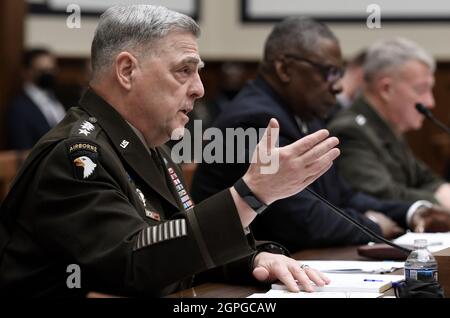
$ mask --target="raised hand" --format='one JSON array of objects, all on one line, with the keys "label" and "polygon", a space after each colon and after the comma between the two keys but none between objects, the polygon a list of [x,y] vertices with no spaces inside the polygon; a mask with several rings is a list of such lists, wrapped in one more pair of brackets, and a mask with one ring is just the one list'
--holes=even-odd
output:
[{"label": "raised hand", "polygon": [[307,136],[289,145],[282,147],[275,147],[279,134],[279,125],[276,119],[272,118],[262,138],[258,144],[253,155],[252,162],[243,178],[245,182],[255,195],[266,204],[270,204],[276,200],[291,196],[301,191],[328,170],[332,165],[333,160],[337,158],[340,153],[339,149],[335,148],[339,142],[337,138],[333,137],[328,138],[329,134],[328,130],[321,130]]}]

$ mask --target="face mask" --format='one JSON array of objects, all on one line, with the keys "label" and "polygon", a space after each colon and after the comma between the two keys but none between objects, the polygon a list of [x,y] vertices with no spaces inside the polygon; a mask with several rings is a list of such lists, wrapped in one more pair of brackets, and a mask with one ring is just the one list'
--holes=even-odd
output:
[{"label": "face mask", "polygon": [[51,73],[45,72],[43,72],[36,76],[34,81],[37,86],[41,88],[46,90],[50,90],[54,88],[55,82],[55,76]]},{"label": "face mask", "polygon": [[231,89],[225,89],[224,91],[223,89],[223,94],[230,100],[234,98],[239,92],[239,90]]}]

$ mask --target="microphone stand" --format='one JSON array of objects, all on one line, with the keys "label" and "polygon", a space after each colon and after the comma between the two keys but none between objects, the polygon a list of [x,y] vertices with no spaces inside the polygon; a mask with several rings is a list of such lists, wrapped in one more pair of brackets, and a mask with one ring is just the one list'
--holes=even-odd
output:
[{"label": "microphone stand", "polygon": [[396,244],[388,240],[376,233],[371,230],[371,229],[360,223],[356,220],[349,216],[343,211],[321,196],[309,188],[304,189],[311,194],[334,211],[334,212],[338,214],[357,227],[365,233],[371,237],[388,245],[389,245],[406,253],[409,254],[412,250],[402,246]]},{"label": "microphone stand", "polygon": [[443,123],[435,118],[431,111],[422,104],[421,103],[417,103],[416,106],[417,111],[423,115],[427,118],[431,120],[433,123],[444,131],[449,135],[450,135],[450,128],[448,127]]}]

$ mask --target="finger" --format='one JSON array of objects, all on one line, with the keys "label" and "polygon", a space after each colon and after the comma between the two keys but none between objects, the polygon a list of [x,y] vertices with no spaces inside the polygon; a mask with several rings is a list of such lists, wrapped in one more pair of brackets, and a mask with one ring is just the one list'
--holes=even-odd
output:
[{"label": "finger", "polygon": [[271,149],[275,148],[275,146],[279,137],[279,131],[280,129],[278,121],[274,118],[272,118],[269,123],[268,136],[268,144],[270,148]]},{"label": "finger", "polygon": [[259,266],[260,267],[255,267],[253,271],[253,275],[257,280],[262,282],[267,281],[269,277],[269,273],[267,269],[263,267]]},{"label": "finger", "polygon": [[414,232],[421,233],[423,233],[425,230],[425,220],[421,218],[421,219],[418,220],[416,225],[414,229]]},{"label": "finger", "polygon": [[271,118],[262,138],[259,144],[260,146],[261,144],[263,148],[267,149],[267,153],[270,155],[272,149],[274,148],[279,136],[279,126],[278,122],[275,118]]},{"label": "finger", "polygon": [[304,291],[309,292],[313,292],[314,290],[313,286],[311,285],[311,281],[304,269],[300,268],[300,266],[296,262],[295,265],[290,266],[290,270],[292,274]]},{"label": "finger", "polygon": [[327,170],[330,168],[333,162],[340,154],[340,149],[334,148],[311,164],[305,167],[302,162],[300,158],[295,162],[299,165],[298,170],[301,174],[307,178],[311,177],[313,178],[317,178],[323,174]]},{"label": "finger", "polygon": [[289,271],[287,266],[281,264],[279,265],[274,266],[274,274],[278,280],[279,280],[286,286],[289,291],[294,292],[299,292],[300,290],[298,285],[294,278],[293,274]]},{"label": "finger", "polygon": [[323,272],[316,270],[315,270],[316,272],[321,278],[325,283],[326,285],[330,284],[331,280],[330,278],[326,276]]},{"label": "finger", "polygon": [[311,184],[315,181],[327,171],[332,167],[332,163],[329,163],[329,164],[316,174],[311,176],[309,176],[305,179],[303,183],[303,187],[306,187]]},{"label": "finger", "polygon": [[329,135],[329,134],[328,130],[323,129],[311,134],[306,136],[289,145],[285,146],[285,148],[292,152],[296,154],[301,155],[312,148],[319,143],[325,140]]},{"label": "finger", "polygon": [[325,281],[322,278],[318,273],[317,271],[307,266],[306,265],[303,269],[305,273],[311,281],[315,283],[317,286],[321,287],[325,285]]},{"label": "finger", "polygon": [[302,158],[306,164],[307,165],[313,163],[324,155],[326,154],[334,148],[339,144],[339,140],[335,137],[331,137],[322,142],[306,152],[302,155]]}]

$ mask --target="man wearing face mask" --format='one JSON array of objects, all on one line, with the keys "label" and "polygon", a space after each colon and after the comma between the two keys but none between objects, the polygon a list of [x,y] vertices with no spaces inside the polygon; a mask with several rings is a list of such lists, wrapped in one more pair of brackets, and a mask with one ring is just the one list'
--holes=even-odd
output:
[{"label": "man wearing face mask", "polygon": [[55,57],[47,49],[36,48],[25,52],[23,60],[25,82],[22,91],[12,102],[8,110],[7,117],[7,129],[8,147],[12,149],[31,149],[41,137],[61,120],[65,115],[65,109],[57,99],[54,92],[56,65]]}]

